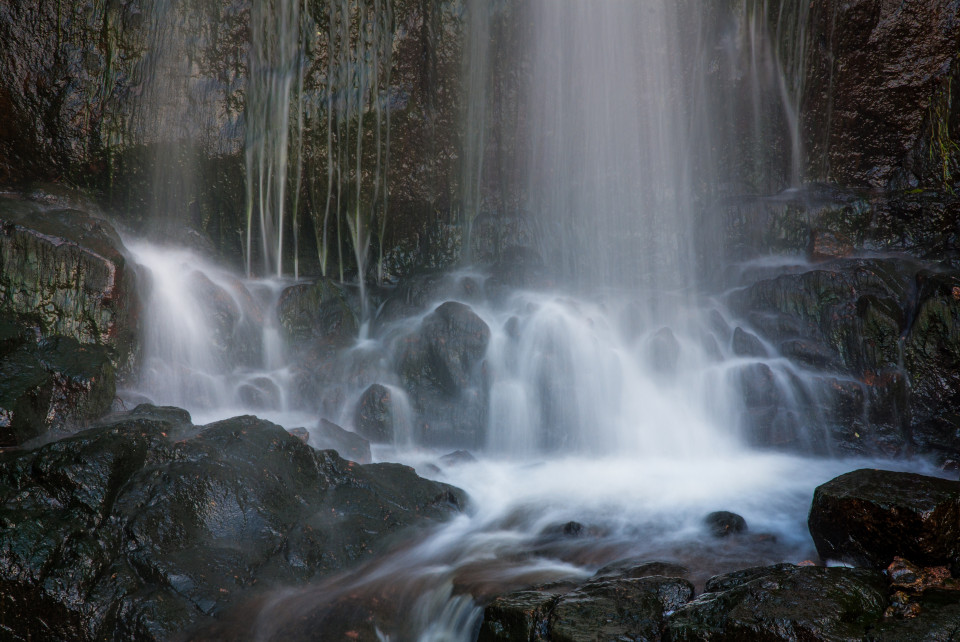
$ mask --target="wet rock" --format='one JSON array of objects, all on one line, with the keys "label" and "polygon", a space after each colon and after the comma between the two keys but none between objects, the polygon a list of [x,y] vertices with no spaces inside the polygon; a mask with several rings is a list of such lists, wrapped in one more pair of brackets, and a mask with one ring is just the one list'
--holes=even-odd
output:
[{"label": "wet rock", "polygon": [[927,567],[920,567],[901,557],[895,557],[892,563],[886,568],[885,572],[892,588],[896,590],[901,590],[913,593],[921,593],[932,588],[941,588],[955,590],[960,590],[960,582],[952,579],[950,570],[947,566]]},{"label": "wet rock", "polygon": [[289,433],[299,439],[304,443],[309,443],[310,435],[306,428],[300,427],[288,429]]},{"label": "wet rock", "polygon": [[779,350],[782,355],[799,364],[819,370],[839,370],[839,357],[835,352],[822,344],[809,340],[797,338],[791,338],[780,343]]},{"label": "wet rock", "polygon": [[819,262],[848,257],[853,253],[854,249],[849,239],[833,231],[814,229],[811,233],[809,243],[807,247],[807,255],[811,261]]},{"label": "wet rock", "polygon": [[648,577],[636,579],[622,579],[590,582],[574,591],[561,597],[551,611],[548,621],[550,639],[561,641],[635,639],[660,640],[666,613],[671,612],[681,607],[694,596],[693,586],[687,581],[679,578]]},{"label": "wet rock", "polygon": [[917,307],[904,343],[904,364],[910,376],[910,405],[916,429],[916,440],[921,447],[955,454],[960,448],[960,418],[952,409],[960,408],[960,275],[923,272],[917,276]]},{"label": "wet rock", "polygon": [[17,605],[17,619],[3,622],[7,632],[17,638],[37,637],[83,640],[123,637],[168,639],[245,598],[251,589],[308,582],[381,552],[405,527],[444,519],[463,505],[464,495],[451,487],[418,478],[410,468],[391,464],[356,466],[327,451],[314,450],[276,425],[247,416],[195,428],[183,410],[143,406],[107,419],[94,428],[34,450],[0,454],[0,595]]},{"label": "wet rock", "polygon": [[254,366],[262,361],[262,338],[260,334],[264,321],[261,306],[238,278],[225,283],[216,283],[199,270],[190,275],[190,287],[184,296],[192,296],[198,309],[202,311],[213,342],[214,352],[225,367]]},{"label": "wet rock", "polygon": [[482,442],[485,421],[487,392],[481,364],[490,339],[490,329],[465,303],[446,302],[425,318],[416,333],[400,338],[397,348],[396,370],[419,416],[418,438],[436,445],[450,445],[471,448]]},{"label": "wet rock", "polygon": [[[81,344],[71,337],[50,337],[35,343],[31,340],[23,344],[16,350],[0,357],[0,446],[22,445],[32,439],[46,436],[50,431],[62,433],[78,429],[107,412],[113,402],[115,391],[115,370],[108,349],[104,346]],[[13,323],[12,327],[23,327]]]},{"label": "wet rock", "polygon": [[684,579],[651,576],[639,578],[602,578],[588,581],[572,590],[566,587],[525,590],[495,599],[485,610],[478,640],[556,640],[560,641],[633,639],[660,640],[666,614],[679,608],[693,597],[693,586]]},{"label": "wet rock", "polygon": [[946,480],[908,473],[863,469],[840,476],[816,489],[808,521],[811,534],[821,558],[844,561],[857,565],[884,569],[898,556],[926,566],[960,565],[960,482]]},{"label": "wet rock", "polygon": [[4,357],[0,364],[0,447],[17,446],[45,432],[46,410],[49,406],[52,392],[52,385],[49,374],[36,357],[24,351],[21,351]]},{"label": "wet rock", "polygon": [[732,347],[734,354],[739,356],[763,358],[767,356],[767,352],[759,338],[738,326],[734,331],[732,339]]},{"label": "wet rock", "polygon": [[845,185],[910,188],[918,184],[944,184],[943,163],[950,167],[949,151],[945,161],[940,146],[956,134],[957,103],[949,101],[949,86],[957,71],[956,51],[960,50],[960,36],[954,26],[960,21],[960,8],[955,3],[933,6],[923,0],[909,0],[894,6],[878,0],[868,0],[835,6],[825,0],[811,3],[806,33],[817,34],[818,43],[805,62],[802,128],[812,134],[805,146],[810,152],[811,176]]},{"label": "wet rock", "polygon": [[124,255],[125,249],[110,224],[75,210],[45,210],[36,204],[0,197],[0,312],[17,318],[37,329],[41,335],[73,337],[81,343],[110,346],[115,367],[128,369],[135,350],[138,323],[135,276]]},{"label": "wet rock", "polygon": [[695,600],[677,610],[668,621],[667,630],[670,641],[703,640],[736,640],[740,641],[781,640],[860,640],[865,638],[868,630],[880,621],[887,604],[886,584],[880,572],[861,569],[779,566],[738,572],[734,581],[725,581],[722,576],[708,585],[707,591]]},{"label": "wet rock", "polygon": [[278,304],[279,322],[288,340],[296,342],[318,339],[338,345],[346,345],[356,337],[359,327],[357,316],[348,302],[347,293],[330,279],[321,278],[312,284],[299,284],[286,288],[281,295]]},{"label": "wet rock", "polygon": [[270,378],[266,377],[257,377],[241,385],[239,389],[238,393],[242,402],[249,408],[258,409],[279,409],[281,406],[282,392],[276,382]]},{"label": "wet rock", "polygon": [[547,622],[549,614],[559,598],[559,596],[535,590],[515,592],[509,595],[497,598],[490,604],[485,607],[478,642],[511,642],[517,640],[549,640]]},{"label": "wet rock", "polygon": [[[799,325],[800,337],[822,345],[839,356],[842,366],[855,375],[898,366],[900,352],[899,339],[906,324],[903,308],[908,300],[915,268],[913,263],[894,260],[858,260],[846,261],[831,270],[814,270],[796,274],[786,274],[760,281],[732,296],[732,305],[745,315],[758,311],[792,316]],[[793,337],[779,336],[770,338],[780,341]]]},{"label": "wet rock", "polygon": [[556,524],[545,528],[541,533],[541,537],[546,539],[563,538],[579,538],[585,534],[584,526],[580,523],[575,521],[570,521],[563,524]]},{"label": "wet rock", "polygon": [[903,640],[951,640],[956,638],[956,634],[960,627],[960,591],[953,590],[931,589],[918,596],[909,596],[902,594],[894,594],[894,602],[899,598],[904,602],[896,611],[891,613],[871,631],[870,639],[888,642],[897,642]]},{"label": "wet rock", "polygon": [[354,423],[357,433],[375,443],[392,443],[394,439],[394,410],[392,402],[391,391],[386,387],[380,384],[373,384],[367,388],[361,396],[356,409]]},{"label": "wet rock", "polygon": [[311,445],[318,449],[333,449],[343,458],[363,464],[369,463],[372,461],[369,441],[356,433],[348,431],[337,425],[322,418],[314,432],[316,438],[315,443]]},{"label": "wet rock", "polygon": [[738,368],[739,380],[747,407],[751,409],[764,409],[771,408],[775,410],[780,400],[780,395],[775,376],[769,366],[763,362],[744,366]]},{"label": "wet rock", "polygon": [[747,524],[743,517],[734,513],[726,511],[717,511],[709,514],[704,518],[704,523],[712,536],[719,538],[723,538],[735,534],[741,533],[747,531]]}]

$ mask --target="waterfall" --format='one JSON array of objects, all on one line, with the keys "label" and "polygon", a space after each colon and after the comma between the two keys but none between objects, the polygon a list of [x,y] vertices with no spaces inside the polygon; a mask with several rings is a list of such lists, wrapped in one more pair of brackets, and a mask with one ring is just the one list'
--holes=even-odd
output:
[{"label": "waterfall", "polygon": [[[510,29],[495,29],[502,4],[467,0],[464,13],[470,24],[464,78],[460,216],[467,232],[489,211],[523,218],[528,234],[500,235],[498,250],[521,249],[530,263],[471,266],[447,276],[419,275],[372,312],[365,285],[375,238],[382,253],[387,222],[393,17],[390,0],[334,0],[316,17],[297,2],[276,1],[254,6],[247,115],[247,278],[239,278],[192,255],[128,244],[151,276],[139,392],[160,403],[178,404],[207,419],[247,411],[317,432],[322,419],[359,432],[362,396],[377,384],[394,434],[373,447],[374,459],[405,462],[471,493],[471,511],[418,542],[358,571],[341,585],[323,584],[304,593],[321,610],[347,592],[399,600],[396,639],[471,639],[482,611],[472,598],[572,577],[581,579],[616,558],[663,559],[697,566],[697,573],[810,557],[812,549],[804,522],[812,488],[854,464],[752,449],[746,434],[751,422],[812,433],[817,418],[799,413],[805,373],[756,337],[746,353],[735,346],[751,325],[734,317],[710,288],[725,278],[717,267],[722,233],[707,206],[720,196],[777,190],[798,184],[805,175],[799,112],[807,44],[805,3],[746,0],[737,10],[674,0],[617,1],[527,0],[510,8]],[[311,202],[319,271],[346,279],[351,250],[356,272],[361,333],[354,341],[283,346],[276,315],[291,249],[284,230],[301,228],[285,214],[302,192]],[[731,545],[708,538],[702,517],[714,510],[736,510],[761,537]],[[490,339],[474,362],[454,345],[460,332]],[[753,407],[746,401],[749,376],[757,377],[776,407]],[[314,21],[309,44],[323,52],[323,73],[304,65],[305,24]],[[461,312],[450,335],[429,322],[450,301]],[[448,464],[439,447],[472,448],[477,460]],[[506,101],[499,74],[509,51],[514,94]],[[299,145],[308,135],[323,143],[315,158],[302,158]],[[556,529],[574,521],[589,535],[563,540]],[[266,639],[275,624],[268,605],[257,622]],[[251,266],[258,246],[263,269]]]}]

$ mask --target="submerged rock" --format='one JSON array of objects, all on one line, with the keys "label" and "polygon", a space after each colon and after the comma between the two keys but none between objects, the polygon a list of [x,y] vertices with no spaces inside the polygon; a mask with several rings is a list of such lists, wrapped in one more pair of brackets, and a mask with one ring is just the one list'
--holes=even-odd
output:
[{"label": "submerged rock", "polygon": [[316,451],[279,427],[253,417],[240,417],[200,427],[193,426],[187,413],[178,409],[141,406],[130,412],[118,414],[75,436],[33,450],[0,454],[0,612],[17,612],[17,618],[4,620],[5,630],[16,639],[170,639],[258,590],[307,582],[383,551],[405,527],[444,519],[463,506],[464,494],[452,487],[418,478],[411,468],[392,464],[357,466],[328,451]]},{"label": "submerged rock", "polygon": [[884,569],[896,558],[901,557],[922,565],[960,565],[960,482],[952,481],[915,474],[867,469],[861,469],[838,477],[816,488],[808,521],[811,534],[821,558]]},{"label": "submerged rock", "polygon": [[737,514],[727,511],[717,511],[709,514],[704,518],[704,523],[712,536],[719,538],[727,537],[731,535],[747,531],[747,524],[743,517]]}]

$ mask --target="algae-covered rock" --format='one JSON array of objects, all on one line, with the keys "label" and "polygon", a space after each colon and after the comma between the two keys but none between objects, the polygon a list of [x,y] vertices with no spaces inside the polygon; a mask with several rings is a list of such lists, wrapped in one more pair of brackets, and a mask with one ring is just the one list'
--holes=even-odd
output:
[{"label": "algae-covered rock", "polygon": [[18,617],[4,620],[5,631],[16,639],[169,639],[264,588],[302,584],[383,552],[405,527],[444,520],[465,503],[462,493],[452,487],[418,478],[411,468],[392,464],[358,465],[343,460],[331,451],[316,451],[280,427],[252,417],[241,417],[195,428],[184,410],[142,406],[130,412],[111,416],[93,428],[34,450],[0,453],[0,607],[4,613],[16,612]]},{"label": "algae-covered rock", "polygon": [[76,210],[47,210],[34,203],[8,198],[0,198],[0,312],[19,317],[36,326],[43,336],[61,335],[74,338],[83,343],[109,346],[113,351],[116,365],[126,365],[132,356],[137,329],[137,314],[134,272],[125,257],[123,244],[109,223]]}]

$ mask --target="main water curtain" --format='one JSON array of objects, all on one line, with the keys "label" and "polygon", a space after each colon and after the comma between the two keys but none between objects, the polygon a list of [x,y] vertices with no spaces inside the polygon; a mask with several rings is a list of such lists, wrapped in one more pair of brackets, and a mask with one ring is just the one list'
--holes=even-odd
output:
[{"label": "main water curtain", "polygon": [[720,197],[748,193],[772,193],[802,181],[803,159],[798,115],[807,45],[803,27],[808,9],[804,3],[751,0],[734,8],[690,0],[647,0],[640,2],[582,2],[574,0],[534,0],[506,6],[471,1],[465,14],[471,23],[465,50],[462,201],[467,223],[481,214],[509,215],[513,209],[535,233],[546,262],[566,282],[584,286],[613,285],[674,292],[692,286],[716,249],[719,231],[704,211]]}]

